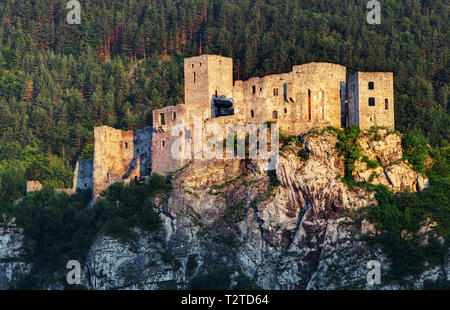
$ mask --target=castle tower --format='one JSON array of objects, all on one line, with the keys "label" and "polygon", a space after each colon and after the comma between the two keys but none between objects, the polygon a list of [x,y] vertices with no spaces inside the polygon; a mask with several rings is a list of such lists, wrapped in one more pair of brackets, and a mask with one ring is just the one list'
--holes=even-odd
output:
[{"label": "castle tower", "polygon": [[214,117],[213,99],[218,98],[231,100],[233,93],[233,62],[231,58],[214,55],[203,55],[195,57],[186,58],[184,62],[185,88],[185,105],[195,105],[201,113],[204,119]]},{"label": "castle tower", "polygon": [[394,127],[394,103],[393,76],[393,72],[376,72],[370,73],[362,72],[358,72],[349,79],[348,86],[348,109],[349,125],[356,125],[363,129],[368,129],[373,126],[377,127],[382,126],[393,129]]}]

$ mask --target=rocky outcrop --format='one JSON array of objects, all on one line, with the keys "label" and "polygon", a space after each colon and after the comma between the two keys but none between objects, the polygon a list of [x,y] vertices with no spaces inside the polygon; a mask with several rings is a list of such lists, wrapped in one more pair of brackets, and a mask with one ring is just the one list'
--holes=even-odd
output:
[{"label": "rocky outcrop", "polygon": [[30,271],[31,267],[30,263],[26,263],[23,257],[24,253],[23,246],[23,230],[15,227],[13,222],[11,222],[0,228],[0,290],[8,289],[14,286],[14,284]]},{"label": "rocky outcrop", "polygon": [[443,271],[445,276],[444,278],[448,281],[450,281],[450,248],[444,260],[443,269]]},{"label": "rocky outcrop", "polygon": [[[397,289],[406,288],[393,283],[370,286],[366,281],[368,260],[376,260],[381,263],[382,277],[389,269],[389,260],[380,249],[368,246],[363,235],[376,232],[375,226],[364,220],[360,224],[357,219],[363,207],[377,204],[373,194],[358,187],[350,188],[340,180],[344,173],[344,160],[335,149],[337,138],[333,131],[306,135],[301,144],[282,148],[276,171],[268,174],[261,169],[263,163],[249,160],[234,160],[194,161],[172,175],[172,194],[155,199],[163,221],[163,232],[150,234],[135,230],[136,240],[125,244],[113,238],[101,235],[96,240],[88,253],[86,262],[82,269],[83,285],[91,289],[134,289],[187,288],[190,280],[208,265],[218,264],[245,275],[265,289]],[[387,148],[379,141],[363,151],[372,161],[376,158],[385,165],[380,170],[387,175],[370,179],[374,183],[390,185],[394,190],[413,189],[418,184],[417,177],[406,162],[402,162],[399,140],[392,135],[384,135],[391,147]],[[422,288],[424,281],[449,277],[449,252],[443,266],[430,266],[421,276],[414,280],[415,288]],[[309,153],[307,158],[299,156],[299,151],[305,149]],[[18,243],[4,247],[9,249],[20,248]],[[362,177],[364,171],[358,171],[356,175]],[[6,274],[0,271],[0,278]]]},{"label": "rocky outcrop", "polygon": [[[401,136],[395,132],[390,132],[386,129],[380,129],[367,134],[363,134],[358,141],[363,159],[359,160],[355,162],[355,169],[353,173],[355,180],[359,182],[368,182],[374,184],[378,184],[385,185],[395,192],[408,190],[414,192],[423,190],[428,184],[428,180],[421,174],[413,170],[406,160],[403,159],[403,153],[401,143]],[[373,166],[368,166],[370,162]]]},{"label": "rocky outcrop", "polygon": [[139,231],[135,231],[138,238],[135,242],[124,244],[117,240],[103,235],[98,238],[92,246],[88,254],[85,268],[86,276],[84,283],[89,289],[157,289],[162,288],[166,281],[171,282],[177,278],[177,273],[162,257],[167,251],[163,247],[159,241],[154,239],[152,235],[143,234]]}]

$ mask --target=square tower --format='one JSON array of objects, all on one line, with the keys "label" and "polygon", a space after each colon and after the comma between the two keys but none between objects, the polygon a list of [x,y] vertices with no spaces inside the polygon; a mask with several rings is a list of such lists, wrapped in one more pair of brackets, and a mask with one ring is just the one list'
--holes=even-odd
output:
[{"label": "square tower", "polygon": [[186,58],[184,62],[185,92],[185,105],[195,105],[201,111],[203,119],[211,118],[213,107],[213,98],[232,99],[233,89],[233,63],[232,58],[224,57],[216,55],[202,55],[197,57]]},{"label": "square tower", "polygon": [[348,91],[349,125],[356,125],[363,129],[368,129],[373,126],[377,127],[382,126],[389,128],[394,129],[394,101],[393,76],[393,72],[358,72],[349,79],[348,86]]}]

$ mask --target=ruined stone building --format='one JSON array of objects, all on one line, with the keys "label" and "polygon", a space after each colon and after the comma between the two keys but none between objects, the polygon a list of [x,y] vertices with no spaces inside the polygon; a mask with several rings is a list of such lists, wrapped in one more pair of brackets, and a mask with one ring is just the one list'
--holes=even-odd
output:
[{"label": "ruined stone building", "polygon": [[[223,127],[228,124],[237,124],[245,126],[249,124],[276,123],[282,133],[289,135],[297,135],[305,132],[312,128],[331,126],[339,128],[354,124],[364,129],[376,126],[394,127],[393,73],[357,73],[348,80],[348,105],[346,99],[346,67],[330,63],[312,63],[293,66],[292,72],[252,78],[246,81],[233,81],[233,59],[215,55],[202,55],[185,59],[184,65],[185,85],[185,103],[159,109],[153,111],[153,126],[136,131],[125,132],[104,126],[95,128],[94,159],[77,163],[72,190],[92,188],[94,198],[110,185],[116,182],[127,182],[135,178],[141,179],[153,173],[165,174],[178,169],[199,152],[194,145],[192,138],[198,127],[202,132],[201,138],[203,142],[209,135],[204,130],[208,125],[215,124]],[[180,156],[174,159],[172,147],[180,148]]]}]

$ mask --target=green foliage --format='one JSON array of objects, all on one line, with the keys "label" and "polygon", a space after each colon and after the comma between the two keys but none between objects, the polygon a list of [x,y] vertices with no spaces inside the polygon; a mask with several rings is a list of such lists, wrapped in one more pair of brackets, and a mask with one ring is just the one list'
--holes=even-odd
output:
[{"label": "green foliage", "polygon": [[84,161],[93,158],[94,154],[94,146],[91,142],[91,144],[87,144],[82,150],[80,155],[78,159],[81,161]]},{"label": "green foliage", "polygon": [[286,135],[281,132],[280,131],[279,137],[279,141],[283,146],[284,147],[294,143],[298,146],[302,146],[303,144],[302,140],[301,135]]},{"label": "green foliage", "polygon": [[0,210],[13,203],[17,199],[21,197],[25,194],[25,170],[23,166],[19,161],[5,169],[0,169]]},{"label": "green foliage", "polygon": [[[268,0],[178,1],[85,1],[83,9],[83,24],[67,28],[65,1],[38,1],[8,0],[0,3],[0,21],[0,41],[0,209],[8,208],[25,194],[25,178],[35,178],[50,187],[71,187],[73,169],[77,160],[85,160],[92,154],[93,126],[107,125],[122,129],[138,129],[152,124],[152,110],[183,101],[183,58],[198,54],[198,39],[201,34],[204,53],[234,57],[235,79],[245,80],[251,77],[291,71],[293,65],[316,61],[334,62],[345,65],[349,72],[364,71],[395,71],[395,120],[397,130],[413,133],[404,138],[405,155],[418,171],[428,173],[432,186],[418,196],[423,203],[416,211],[409,207],[412,219],[424,209],[437,220],[439,233],[446,235],[448,231],[448,144],[450,116],[448,112],[448,20],[445,1],[388,1],[383,7],[383,24],[374,27],[366,23],[366,11],[354,0],[336,2],[279,0],[275,6]],[[106,229],[121,236],[126,232],[116,228],[135,221],[131,214],[136,211],[137,200],[127,196],[126,190],[119,187],[113,189],[95,209],[104,223],[111,220]],[[354,161],[361,156],[355,142],[356,128],[339,134],[339,148],[346,159],[346,182],[353,183],[351,172],[354,168]],[[404,210],[399,209],[395,198],[382,209],[397,220],[385,223],[387,227],[396,228],[401,223],[414,226]],[[139,225],[150,230],[156,226],[151,199],[146,198],[142,200],[144,207],[137,213]],[[424,160],[426,155],[423,138],[417,132],[422,132],[432,146],[443,146],[430,154],[437,159],[431,171],[425,171]],[[22,203],[53,206],[67,198],[30,195]],[[142,198],[141,190],[132,185],[130,191]],[[401,199],[418,204],[413,195]],[[155,184],[154,188],[162,192],[168,189]],[[378,213],[381,221],[387,216]],[[130,198],[130,204],[121,200]],[[298,155],[306,159],[303,151]]]},{"label": "green foliage", "polygon": [[189,283],[189,289],[194,290],[229,290],[231,282],[230,273],[227,267],[223,266],[223,264],[214,264],[207,269],[198,273]]},{"label": "green foliage", "polygon": [[307,161],[309,158],[309,152],[304,148],[303,148],[298,151],[297,155],[305,161]]},{"label": "green foliage", "polygon": [[[213,262],[208,265],[203,267],[189,283],[189,289],[196,290],[261,290],[262,288],[254,281],[241,272],[239,267],[233,268],[228,267],[221,262]],[[240,272],[234,280],[235,284],[231,287],[231,275],[236,271]]]},{"label": "green foliage", "polygon": [[169,192],[171,188],[162,176],[154,174],[143,183],[133,182],[128,186],[121,184],[115,184],[102,194],[103,198],[92,208],[88,208],[92,196],[90,191],[80,191],[70,196],[64,193],[55,194],[51,188],[45,188],[41,192],[32,192],[15,205],[5,210],[8,217],[16,219],[16,224],[24,229],[24,244],[26,252],[26,260],[33,262],[33,270],[27,278],[20,284],[18,288],[41,288],[43,283],[50,281],[53,273],[64,271],[67,261],[75,259],[83,262],[94,238],[101,232],[126,242],[134,240],[134,236],[131,229],[136,226],[151,233],[158,233],[162,230],[161,220],[158,213],[154,208],[153,199],[156,195]]},{"label": "green foliage", "polygon": [[268,170],[267,173],[270,182],[269,186],[270,188],[274,188],[280,185],[280,184],[277,178],[276,170]]},{"label": "green foliage", "polygon": [[[83,5],[83,23],[74,27],[67,27],[65,3],[60,1],[38,1],[8,0],[0,3],[0,20],[8,22],[0,23],[0,160],[12,160],[27,147],[36,148],[38,154],[51,158],[59,157],[64,171],[43,182],[49,185],[70,187],[67,171],[72,171],[77,160],[86,160],[91,153],[94,126],[107,125],[122,129],[136,129],[152,125],[152,110],[183,102],[183,58],[198,55],[198,37],[202,36],[202,45],[205,53],[234,57],[234,79],[245,80],[251,77],[291,71],[293,65],[317,61],[339,63],[346,66],[349,72],[364,71],[384,71],[395,72],[395,114],[396,128],[403,132],[418,129],[426,136],[432,146],[448,146],[450,115],[448,111],[448,35],[444,1],[390,1],[383,6],[384,17],[382,25],[374,27],[366,23],[366,12],[356,0],[327,4],[324,0],[302,1],[279,0],[275,6],[268,0],[246,0],[240,4],[234,0],[212,1],[197,0],[187,1],[86,1]],[[40,160],[35,166],[45,176],[44,166]]]},{"label": "green foliage", "polygon": [[415,170],[423,173],[425,170],[425,162],[427,158],[428,154],[428,144],[426,139],[423,135],[419,130],[415,129],[410,131],[404,136],[402,141],[404,153],[404,158],[408,160],[412,165]]},{"label": "green foliage", "polygon": [[370,160],[367,156],[363,155],[361,159],[361,161],[366,163],[368,169],[373,169],[378,167],[382,167],[382,166],[381,162],[377,159],[378,160]]},{"label": "green foliage", "polygon": [[187,277],[191,277],[194,273],[198,266],[197,257],[197,255],[193,254],[191,255],[189,255],[188,258],[186,266],[186,271]]},{"label": "green foliage", "polygon": [[240,272],[238,277],[234,279],[236,282],[232,289],[235,290],[262,290],[262,289],[256,282],[252,280],[244,274]]},{"label": "green foliage", "polygon": [[163,193],[167,193],[171,191],[171,187],[164,177],[157,174],[152,174],[144,183],[140,182],[134,181],[127,185],[120,183],[113,184],[100,194],[104,199],[97,203],[107,210],[113,210],[108,221],[104,228],[104,232],[124,241],[133,240],[133,235],[129,230],[134,227],[138,227],[149,232],[156,232],[160,230],[162,226],[159,216],[155,211],[155,207],[153,202],[153,198],[158,195]]},{"label": "green foliage", "polygon": [[[441,264],[448,247],[448,241],[450,237],[450,180],[449,176],[450,170],[448,164],[449,152],[448,147],[432,151],[435,162],[433,167],[427,173],[430,179],[430,186],[419,193],[412,193],[406,192],[395,195],[385,186],[377,186],[376,198],[378,202],[378,206],[373,206],[368,209],[367,217],[372,223],[376,223],[379,234],[369,237],[369,241],[374,244],[380,244],[388,255],[392,264],[388,276],[389,280],[402,282],[408,276],[416,276],[425,270],[425,262],[435,265]],[[429,237],[428,245],[423,245],[423,237],[418,234],[419,229],[428,219],[437,223]],[[435,238],[435,234],[444,238],[444,244]]]},{"label": "green foliage", "polygon": [[241,201],[241,202],[235,205],[229,207],[226,213],[225,214],[225,218],[230,221],[234,223],[237,223],[242,221],[246,218],[249,208],[245,203],[245,201]]},{"label": "green foliage", "polygon": [[101,222],[96,221],[95,210],[86,209],[91,196],[89,192],[80,192],[70,196],[63,193],[59,194],[54,194],[52,189],[47,188],[40,192],[34,192],[24,198],[21,202],[7,210],[7,216],[16,218],[16,224],[24,229],[24,245],[26,252],[26,258],[33,263],[33,269],[29,277],[19,284],[19,288],[29,289],[38,288],[51,277],[51,272],[64,270],[66,263],[73,258],[83,261]]},{"label": "green foliage", "polygon": [[424,283],[423,289],[426,290],[450,290],[450,282],[442,279],[439,279],[435,281],[427,280]]},{"label": "green foliage", "polygon": [[371,139],[371,140],[376,141],[381,141],[381,139],[382,139],[380,134],[376,133],[377,134],[374,134],[372,138]]},{"label": "green foliage", "polygon": [[342,131],[337,131],[338,135],[338,141],[336,144],[336,148],[340,154],[344,156],[345,160],[345,177],[348,178],[353,179],[352,173],[355,168],[355,161],[359,159],[361,155],[360,149],[357,141],[360,135],[361,131],[357,126],[353,125]]}]

